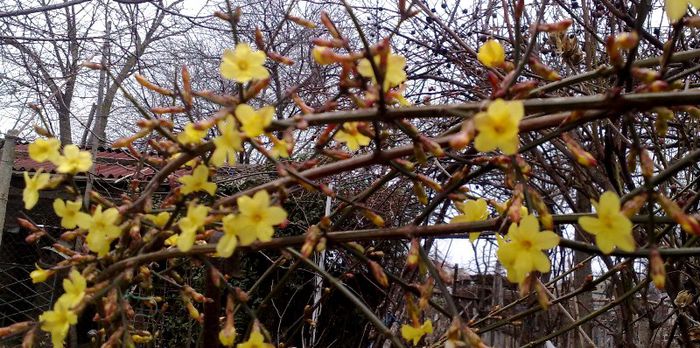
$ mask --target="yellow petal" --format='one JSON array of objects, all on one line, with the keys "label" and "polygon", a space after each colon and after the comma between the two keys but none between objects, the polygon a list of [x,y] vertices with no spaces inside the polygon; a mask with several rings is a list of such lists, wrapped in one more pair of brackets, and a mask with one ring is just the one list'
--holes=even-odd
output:
[{"label": "yellow petal", "polygon": [[480,232],[472,232],[468,234],[470,235],[469,236],[470,242],[474,243],[479,237],[480,236]]},{"label": "yellow petal", "polygon": [[578,221],[579,225],[587,232],[591,234],[596,235],[604,228],[599,219],[589,216],[579,217]]},{"label": "yellow petal", "polygon": [[237,240],[235,235],[226,233],[220,239],[218,243],[216,248],[218,256],[226,258],[230,257],[233,253],[237,245]]},{"label": "yellow petal", "polygon": [[613,242],[609,237],[604,234],[599,234],[597,235],[596,236],[596,244],[601,251],[605,254],[609,254],[614,250],[615,246]]},{"label": "yellow petal", "polygon": [[682,18],[686,13],[688,5],[688,0],[665,0],[665,9],[670,22],[675,22]]},{"label": "yellow petal", "polygon": [[501,65],[505,60],[505,52],[503,48],[498,41],[490,39],[479,48],[477,55],[478,60],[483,64],[488,67],[495,67]]},{"label": "yellow petal", "polygon": [[541,250],[545,250],[553,248],[559,244],[560,238],[558,235],[551,231],[542,231],[534,235],[533,246],[537,249]]},{"label": "yellow petal", "polygon": [[551,264],[549,258],[542,252],[538,251],[531,254],[533,262],[535,269],[543,273],[546,273],[550,271]]}]

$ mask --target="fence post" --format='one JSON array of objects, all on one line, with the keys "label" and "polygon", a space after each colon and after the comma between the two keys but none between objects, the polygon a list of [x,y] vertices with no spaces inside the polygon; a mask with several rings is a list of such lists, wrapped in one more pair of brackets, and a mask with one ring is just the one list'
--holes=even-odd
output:
[{"label": "fence post", "polygon": [[12,172],[15,155],[16,140],[19,133],[17,130],[12,129],[7,132],[2,150],[2,155],[0,159],[0,247],[2,243],[2,236],[4,231],[6,211],[8,200],[9,192],[12,176]]}]

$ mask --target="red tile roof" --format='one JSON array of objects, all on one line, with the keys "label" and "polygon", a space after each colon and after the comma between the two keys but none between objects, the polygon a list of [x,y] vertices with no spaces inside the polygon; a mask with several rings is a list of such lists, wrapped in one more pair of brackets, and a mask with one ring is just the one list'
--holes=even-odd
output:
[{"label": "red tile roof", "polygon": [[[138,160],[125,151],[99,147],[95,155],[95,165],[93,171],[97,177],[109,179],[117,179],[127,177],[136,173],[139,166]],[[19,143],[16,147],[16,154],[13,166],[14,171],[22,172],[26,171],[31,172],[35,172],[41,168],[44,172],[55,173],[55,165],[49,162],[39,163],[32,160],[28,155],[26,143]],[[150,176],[154,173],[153,169],[141,165],[141,175]]]}]

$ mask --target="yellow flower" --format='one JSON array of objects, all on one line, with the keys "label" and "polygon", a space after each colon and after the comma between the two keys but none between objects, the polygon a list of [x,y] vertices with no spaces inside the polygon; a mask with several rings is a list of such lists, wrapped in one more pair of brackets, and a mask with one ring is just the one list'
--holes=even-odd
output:
[{"label": "yellow flower", "polygon": [[72,269],[69,275],[69,277],[63,280],[63,286],[65,293],[59,297],[58,302],[63,302],[67,308],[71,308],[78,304],[84,298],[85,294],[85,290],[87,286],[86,280],[76,269]]},{"label": "yellow flower", "polygon": [[39,320],[41,323],[41,330],[51,333],[51,338],[54,348],[64,347],[62,346],[69,330],[70,326],[77,323],[77,316],[74,312],[70,311],[65,302],[57,301],[54,306],[54,310],[47,311],[39,316]]},{"label": "yellow flower", "polygon": [[[457,208],[462,214],[455,216],[449,223],[462,223],[479,221],[483,221],[487,219],[489,215],[487,203],[484,199],[480,198],[477,200],[468,200],[463,203],[456,204]],[[479,237],[480,233],[478,232],[469,233],[470,242],[474,242]]]},{"label": "yellow flower", "polygon": [[50,270],[43,269],[36,265],[37,269],[31,272],[30,275],[31,280],[32,278],[32,283],[40,283],[45,281],[51,276],[54,274],[54,271]]},{"label": "yellow flower", "polygon": [[333,58],[334,54],[331,48],[319,46],[314,46],[311,52],[313,58],[318,64],[323,65],[328,65],[336,62]]},{"label": "yellow flower", "polygon": [[179,182],[183,184],[181,188],[181,192],[186,195],[191,193],[200,191],[204,191],[210,194],[210,195],[214,195],[217,187],[215,183],[208,181],[209,171],[208,167],[205,165],[199,165],[193,171],[192,175],[185,175],[178,179]]},{"label": "yellow flower", "polygon": [[74,174],[88,171],[92,165],[92,161],[91,154],[86,151],[82,151],[75,145],[66,145],[63,151],[63,156],[60,156],[57,160],[58,164],[56,170],[61,173]]},{"label": "yellow flower", "polygon": [[224,346],[228,347],[232,347],[234,344],[236,336],[236,332],[233,326],[229,327],[226,327],[221,330],[220,331],[218,336],[219,338],[220,343]]},{"label": "yellow flower", "polygon": [[24,172],[25,187],[23,191],[23,199],[25,206],[25,210],[30,210],[35,206],[38,201],[39,197],[39,191],[47,187],[50,179],[50,174],[46,173],[42,173],[42,169],[39,169],[34,176],[35,177],[30,177],[28,172]]},{"label": "yellow flower", "polygon": [[273,144],[273,146],[270,152],[273,158],[289,158],[289,144],[283,139],[279,139],[273,135],[267,134]]},{"label": "yellow flower", "polygon": [[433,333],[433,329],[431,320],[426,320],[421,326],[417,327],[412,326],[407,324],[402,325],[401,330],[401,334],[403,338],[407,341],[411,341],[414,346],[418,344],[418,343],[424,335]]},{"label": "yellow flower", "polygon": [[236,153],[243,150],[240,135],[237,129],[236,122],[232,115],[228,115],[223,121],[219,121],[218,125],[221,135],[213,139],[213,141],[216,147],[210,159],[212,164],[218,167],[222,166],[226,161],[231,165],[235,163],[236,159]]},{"label": "yellow flower", "polygon": [[251,332],[249,339],[245,342],[237,344],[236,347],[239,348],[273,348],[274,346],[268,343],[264,343],[264,337],[259,330],[254,330],[256,331]]},{"label": "yellow flower", "polygon": [[256,110],[252,107],[246,104],[239,104],[235,110],[235,115],[242,124],[241,129],[248,137],[253,138],[258,136],[264,133],[264,129],[271,124],[275,110],[273,106],[266,106],[258,110]]},{"label": "yellow flower", "polygon": [[168,211],[164,211],[162,212],[161,212],[156,215],[150,214],[146,215],[146,218],[152,222],[156,227],[163,228],[167,223],[170,219],[171,215]]},{"label": "yellow flower", "polygon": [[588,233],[595,235],[596,244],[604,254],[608,254],[612,252],[616,246],[622,250],[630,252],[635,250],[635,242],[632,233],[632,223],[620,210],[620,201],[618,197],[614,192],[607,191],[601,195],[599,202],[591,201],[595,208],[598,217],[580,217],[578,221],[579,225]]},{"label": "yellow flower", "polygon": [[262,190],[255,193],[254,197],[245,196],[238,198],[237,201],[239,212],[230,222],[231,230],[238,236],[241,245],[246,246],[252,244],[256,239],[264,242],[271,240],[274,233],[273,226],[284,222],[287,217],[286,211],[280,207],[274,206],[270,206],[270,198],[267,191]]},{"label": "yellow flower", "polygon": [[234,50],[225,49],[220,67],[220,73],[224,78],[234,80],[241,83],[245,83],[255,79],[264,79],[269,77],[269,71],[263,66],[267,56],[261,51],[252,51],[250,46],[246,43],[238,43]]},{"label": "yellow flower", "polygon": [[176,246],[177,244],[178,239],[179,235],[175,234],[173,235],[172,235],[164,241],[164,244],[167,246]]},{"label": "yellow flower", "polygon": [[475,139],[474,145],[477,150],[483,152],[491,151],[499,148],[507,155],[511,155],[517,152],[519,144],[519,124],[524,115],[524,109],[522,101],[505,101],[501,99],[497,99],[490,103],[486,111],[478,113],[474,118],[475,127],[479,132]]},{"label": "yellow flower", "polygon": [[72,229],[78,227],[84,228],[88,227],[90,220],[90,215],[81,211],[82,203],[79,199],[75,201],[64,201],[58,197],[53,203],[54,210],[57,216],[61,217],[61,226],[68,229]]},{"label": "yellow flower", "polygon": [[184,128],[182,132],[177,135],[177,140],[183,144],[196,144],[200,142],[207,135],[208,129],[200,129],[193,123],[187,123]]},{"label": "yellow flower", "polygon": [[94,252],[97,253],[100,258],[108,254],[110,249],[110,245],[112,241],[120,236],[122,232],[120,228],[116,225],[119,219],[119,211],[115,208],[110,208],[103,211],[101,206],[98,205],[91,218],[88,227],[88,233],[86,240],[89,249]]},{"label": "yellow flower", "polygon": [[675,22],[682,18],[686,14],[688,5],[690,4],[694,7],[700,9],[700,0],[665,0],[665,8],[668,17],[671,22]]},{"label": "yellow flower", "polygon": [[222,219],[223,226],[223,230],[224,234],[219,240],[216,248],[218,256],[226,258],[230,257],[233,253],[238,243],[236,235],[236,225],[238,221],[237,217],[235,215],[229,214]]},{"label": "yellow flower", "polygon": [[483,45],[478,49],[477,57],[480,62],[486,66],[491,68],[501,66],[505,61],[505,53],[504,49],[498,41],[490,39]]},{"label": "yellow flower", "polygon": [[[383,90],[386,91],[390,88],[399,85],[408,78],[404,69],[406,64],[406,60],[403,56],[389,53],[387,57],[386,70],[383,81]],[[357,71],[363,76],[367,78],[371,78],[376,85],[377,81],[371,64],[368,59],[364,58],[358,64]],[[381,59],[380,55],[375,55],[373,59],[377,67],[379,68]]]},{"label": "yellow flower", "polygon": [[338,131],[333,138],[337,141],[346,143],[347,147],[352,151],[358,150],[361,146],[365,146],[369,144],[371,139],[363,134],[357,129],[359,122],[347,122],[343,124],[343,129]]},{"label": "yellow flower", "polygon": [[188,208],[186,216],[178,221],[178,225],[181,232],[177,239],[177,245],[179,250],[186,252],[190,250],[194,244],[197,231],[204,226],[210,208],[203,205],[191,204]]},{"label": "yellow flower", "polygon": [[550,271],[550,262],[547,256],[543,251],[555,247],[559,242],[560,237],[551,231],[540,231],[540,227],[537,218],[533,215],[528,215],[521,220],[519,225],[514,223],[510,225],[509,230],[506,237],[509,241],[497,234],[498,247],[497,256],[499,260],[507,270],[507,277],[512,282],[521,283],[526,277],[529,272],[536,270],[545,273]]},{"label": "yellow flower", "polygon": [[37,162],[41,162],[50,161],[55,163],[60,156],[59,152],[61,143],[58,138],[52,138],[44,139],[40,138],[31,143],[28,147],[28,152],[31,159]]}]

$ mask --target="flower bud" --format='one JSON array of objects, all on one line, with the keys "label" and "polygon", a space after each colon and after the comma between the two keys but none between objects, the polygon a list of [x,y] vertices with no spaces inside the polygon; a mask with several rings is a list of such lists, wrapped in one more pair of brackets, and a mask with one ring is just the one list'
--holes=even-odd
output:
[{"label": "flower bud", "polygon": [[653,248],[650,254],[650,275],[654,284],[659,290],[663,290],[665,286],[665,277],[666,275],[664,262],[658,250]]},{"label": "flower bud", "polygon": [[296,24],[311,29],[315,29],[317,25],[308,20],[301,18],[289,15],[288,14],[287,19],[288,19]]},{"label": "flower bud", "polygon": [[272,51],[268,52],[268,55],[272,60],[288,66],[294,65],[295,61],[290,58],[277,53]]},{"label": "flower bud", "polygon": [[700,224],[696,218],[687,214],[679,207],[677,203],[660,193],[657,196],[657,200],[663,209],[674,221],[680,225],[683,230],[687,233],[695,235],[700,235]]},{"label": "flower bud", "polygon": [[30,328],[35,324],[31,321],[23,321],[25,322],[20,322],[9,325],[10,326],[0,328],[0,338],[3,338],[20,333]]},{"label": "flower bud", "polygon": [[635,30],[631,32],[625,32],[618,34],[615,38],[614,42],[617,48],[624,49],[628,50],[636,47],[639,42],[639,36]]},{"label": "flower bud", "polygon": [[537,294],[537,298],[538,302],[545,312],[546,311],[547,311],[550,305],[549,297],[546,289],[543,285],[539,280],[537,280],[535,286],[535,287]]},{"label": "flower bud", "polygon": [[562,133],[561,137],[564,141],[567,147],[579,164],[588,167],[592,167],[597,165],[597,161],[590,153],[586,151],[567,133]]},{"label": "flower bud", "polygon": [[413,190],[417,198],[418,202],[426,206],[428,202],[428,198],[427,193],[426,193],[422,183],[419,181],[413,181]]},{"label": "flower bud", "polygon": [[168,96],[173,96],[174,92],[170,90],[156,85],[147,80],[144,76],[139,74],[135,74],[135,78],[138,83],[142,86],[148,89],[163,95]]},{"label": "flower bud", "polygon": [[220,11],[215,11],[213,15],[218,18],[227,21],[231,21],[232,17],[227,14]]},{"label": "flower bud", "polygon": [[184,113],[187,109],[183,106],[171,106],[169,107],[155,107],[150,109],[150,111],[156,114],[165,114]]},{"label": "flower bud", "polygon": [[191,108],[193,101],[193,97],[191,85],[191,77],[187,68],[185,65],[182,65],[181,72],[183,82],[183,86],[182,93],[183,100],[187,108]]},{"label": "flower bud", "polygon": [[385,226],[385,222],[383,218],[379,215],[375,213],[368,209],[362,209],[362,214],[368,219],[376,226],[380,228],[384,227]]},{"label": "flower bud", "polygon": [[321,11],[321,22],[335,39],[342,39],[342,37],[338,31],[337,31],[336,27],[330,18],[327,12],[325,11]]},{"label": "flower bud", "polygon": [[536,26],[536,31],[549,33],[562,32],[566,31],[573,23],[573,19],[567,19],[553,23],[543,23]]},{"label": "flower bud", "polygon": [[42,269],[37,265],[37,269],[31,272],[30,275],[31,280],[32,278],[32,283],[40,283],[45,281],[51,276],[55,273],[55,271],[46,269]]},{"label": "flower bud", "polygon": [[414,142],[413,145],[414,155],[418,163],[423,164],[427,163],[427,156],[421,145],[421,144]]},{"label": "flower bud", "polygon": [[312,254],[321,235],[321,230],[315,225],[311,225],[308,229],[305,235],[305,241],[300,250],[302,255],[308,258]]},{"label": "flower bud", "polygon": [[538,75],[544,79],[548,81],[557,81],[561,79],[561,76],[555,71],[546,65],[542,63],[535,57],[531,57],[529,61],[530,68]]},{"label": "flower bud", "polygon": [[659,80],[661,77],[660,72],[645,68],[632,67],[631,71],[634,78],[646,83],[650,83],[654,81]]},{"label": "flower bud", "polygon": [[382,287],[387,288],[389,285],[388,278],[383,269],[377,262],[373,261],[369,260],[371,261],[368,261],[368,265],[374,278]]},{"label": "flower bud", "polygon": [[674,113],[670,109],[663,107],[658,107],[653,110],[657,115],[655,122],[655,128],[658,135],[662,137],[665,137],[668,131],[668,123],[675,117]]},{"label": "flower bud", "polygon": [[192,302],[188,300],[187,302],[186,300],[186,308],[188,313],[191,318],[201,322],[202,320],[203,322],[203,317],[196,307],[192,304]]},{"label": "flower bud", "polygon": [[262,51],[265,51],[265,46],[264,37],[262,32],[259,27],[255,27],[255,33],[254,40],[258,49]]},{"label": "flower bud", "polygon": [[642,193],[635,196],[625,202],[621,209],[622,214],[628,217],[628,218],[638,213],[643,206],[646,202],[648,197],[646,193]]},{"label": "flower bud", "polygon": [[649,154],[649,151],[645,149],[641,149],[640,156],[640,160],[642,171],[642,175],[647,178],[651,178],[653,175],[654,168],[653,163]]},{"label": "flower bud", "polygon": [[409,251],[407,255],[407,259],[406,263],[408,268],[410,269],[414,269],[418,264],[420,259],[419,252],[418,248],[420,248],[420,245],[418,240],[414,238],[414,239],[411,240],[411,245]]},{"label": "flower bud", "polygon": [[470,137],[468,133],[463,131],[460,131],[451,136],[449,142],[450,147],[455,150],[459,150],[463,149],[469,145],[473,139]]}]

